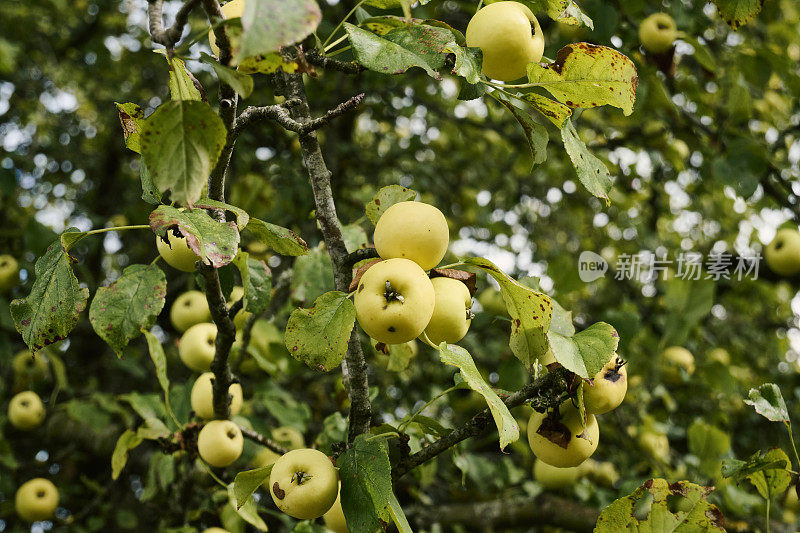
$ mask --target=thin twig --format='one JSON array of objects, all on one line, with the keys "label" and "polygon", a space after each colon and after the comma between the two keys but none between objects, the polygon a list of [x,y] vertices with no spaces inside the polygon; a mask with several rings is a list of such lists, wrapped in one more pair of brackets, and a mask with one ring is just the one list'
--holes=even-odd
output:
[{"label": "thin twig", "polygon": [[301,122],[293,119],[285,103],[281,104],[258,107],[247,107],[236,120],[233,130],[236,136],[245,128],[256,121],[273,120],[286,129],[302,135],[306,135],[325,126],[335,118],[357,107],[363,100],[365,95],[361,93],[341,103],[318,118]]},{"label": "thin twig", "polygon": [[240,429],[243,437],[262,445],[276,453],[281,454],[286,454],[289,450],[280,445],[268,438],[253,430],[240,426]]},{"label": "thin twig", "polygon": [[180,41],[184,28],[188,22],[189,13],[199,4],[200,0],[187,0],[181,7],[176,15],[173,25],[169,29],[164,29],[163,20],[163,0],[148,0],[148,8],[149,28],[152,41],[171,49]]},{"label": "thin twig", "polygon": [[362,72],[366,69],[355,61],[343,61],[324,56],[317,49],[306,52],[306,59],[309,64],[321,67],[327,70],[333,70],[349,74],[357,74]]}]

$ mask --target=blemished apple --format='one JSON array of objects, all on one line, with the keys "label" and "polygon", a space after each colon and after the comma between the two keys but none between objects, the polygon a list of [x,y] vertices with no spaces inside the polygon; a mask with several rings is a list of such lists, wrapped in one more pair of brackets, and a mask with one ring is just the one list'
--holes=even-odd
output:
[{"label": "blemished apple", "polygon": [[182,333],[192,326],[199,323],[208,322],[212,319],[205,294],[200,291],[194,290],[189,290],[178,296],[172,305],[170,312],[170,319],[173,326],[178,331]]},{"label": "blemished apple", "polygon": [[215,343],[217,332],[217,328],[215,324],[211,323],[201,323],[190,327],[182,336],[179,342],[178,348],[180,358],[185,365],[192,370],[199,372],[204,372],[209,370],[215,354]]},{"label": "blemished apple", "polygon": [[377,253],[383,259],[404,258],[415,262],[425,271],[437,266],[446,253],[449,242],[449,231],[444,214],[434,206],[422,202],[404,201],[392,205],[382,215],[376,224],[373,239]]},{"label": "blemished apple", "polygon": [[639,38],[642,45],[647,51],[657,54],[667,52],[672,46],[677,37],[677,28],[674,20],[669,14],[663,13],[656,13],[649,16],[643,20],[639,27]]},{"label": "blemished apple", "polygon": [[542,30],[537,19],[529,8],[521,3],[513,1],[502,1],[487,5],[478,11],[469,22],[466,33],[467,46],[481,48],[483,55],[482,73],[489,78],[504,81],[511,81],[527,76],[527,64],[540,61],[544,51],[544,39]]},{"label": "blemished apple", "polygon": [[626,362],[615,353],[611,360],[593,377],[592,384],[584,383],[583,387],[585,412],[595,414],[604,414],[614,409],[622,403],[627,390],[627,377]]},{"label": "blemished apple", "polygon": [[578,466],[592,455],[597,448],[599,440],[599,428],[594,415],[588,413],[585,423],[585,434],[579,411],[569,399],[560,405],[558,415],[535,412],[531,415],[527,429],[529,443],[532,451],[536,457],[550,465],[562,468]]},{"label": "blemished apple", "polygon": [[168,230],[164,238],[156,236],[156,241],[158,252],[167,264],[179,270],[186,272],[193,272],[196,268],[196,262],[201,259],[190,248],[185,237],[174,230]]},{"label": "blemished apple", "polygon": [[42,401],[38,394],[33,391],[24,391],[17,394],[10,400],[8,408],[8,418],[10,423],[16,428],[24,431],[28,431],[37,427],[43,422],[46,412]]},{"label": "blemished apple", "polygon": [[434,289],[435,303],[433,314],[425,330],[427,337],[438,346],[441,342],[455,343],[461,340],[468,332],[473,316],[471,309],[472,300],[468,287],[462,282],[448,277],[436,277],[431,280]]},{"label": "blemished apple", "polygon": [[12,255],[4,254],[0,256],[0,292],[5,292],[9,291],[19,284],[19,268],[17,260]]},{"label": "blemished apple", "polygon": [[243,438],[240,428],[230,420],[214,420],[205,424],[199,433],[197,442],[198,452],[201,458],[210,465],[216,467],[225,467],[236,461],[241,455],[243,448]]},{"label": "blemished apple", "polygon": [[18,516],[24,521],[31,522],[46,520],[52,517],[59,503],[59,495],[58,490],[54,484],[49,480],[44,478],[34,478],[22,484],[18,489],[15,495],[15,509]]},{"label": "blemished apple", "polygon": [[333,506],[338,493],[339,483],[337,471],[328,456],[317,450],[305,448],[289,451],[276,461],[271,471],[269,485],[273,501],[280,510],[292,517],[303,520],[315,519],[323,515]]},{"label": "blemished apple", "polygon": [[[192,388],[190,398],[192,408],[198,417],[205,419],[213,419],[214,417],[212,380],[215,375],[211,372],[205,372],[198,377]],[[231,397],[230,408],[230,415],[235,416],[240,412],[243,400],[242,386],[238,383],[232,383],[229,388],[229,393]]]},{"label": "blemished apple", "polygon": [[354,300],[358,321],[364,331],[375,340],[388,344],[398,344],[407,342],[419,336],[428,324],[433,313],[435,302],[435,293],[431,281],[419,265],[410,259],[396,258],[376,263],[364,273],[357,288]]},{"label": "blemished apple", "polygon": [[774,238],[766,248],[764,253],[766,262],[771,271],[782,276],[792,276],[800,272],[800,232],[795,228],[780,228]]}]

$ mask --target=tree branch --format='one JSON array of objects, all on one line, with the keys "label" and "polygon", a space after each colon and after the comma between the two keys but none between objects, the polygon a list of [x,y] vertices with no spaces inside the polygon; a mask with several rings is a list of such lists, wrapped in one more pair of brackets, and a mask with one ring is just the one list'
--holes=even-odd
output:
[{"label": "tree branch", "polygon": [[[490,410],[486,409],[476,415],[464,424],[415,453],[400,461],[393,469],[393,479],[398,479],[411,470],[433,458],[466,439],[484,434],[494,427],[491,423],[492,419]],[[537,407],[547,407],[553,398],[560,398],[561,393],[567,389],[569,372],[563,368],[559,368],[526,385],[518,391],[507,397],[504,402],[508,408],[520,406],[528,400],[536,397]]]},{"label": "tree branch", "polygon": [[344,265],[351,269],[352,269],[355,264],[361,261],[368,259],[377,258],[379,257],[376,249],[371,247],[369,248],[361,248],[356,250],[352,252],[345,258]]},{"label": "tree branch", "polygon": [[289,450],[280,445],[268,438],[253,430],[240,426],[240,429],[243,437],[262,445],[276,453],[283,454],[287,453]]},{"label": "tree branch", "polygon": [[175,20],[172,26],[165,30],[163,23],[163,0],[148,0],[148,7],[149,29],[152,42],[163,45],[168,49],[172,49],[182,36],[184,28],[188,21],[188,17],[192,10],[199,4],[200,0],[187,0],[181,7],[176,15]]},{"label": "tree branch", "polygon": [[[331,174],[326,165],[315,132],[311,130],[300,135],[299,140],[303,159],[312,189],[316,208],[316,216],[322,232],[325,243],[333,264],[336,290],[347,291],[352,275],[352,269],[345,264],[348,253],[342,235],[341,228],[337,215],[331,187]],[[348,390],[351,406],[349,417],[349,442],[353,441],[355,437],[369,430],[371,417],[366,362],[362,351],[357,327],[354,326],[348,344],[348,348],[342,366],[343,378]],[[299,104],[292,108],[292,115],[295,121],[305,124],[312,122],[302,75],[283,73],[282,78],[284,95],[287,99],[298,100]],[[362,99],[357,97],[357,101],[350,99],[357,105]]]},{"label": "tree branch", "polygon": [[259,107],[248,106],[237,118],[233,129],[236,136],[253,122],[267,120],[273,120],[286,129],[302,135],[306,135],[325,126],[335,118],[357,107],[363,101],[365,94],[361,93],[343,102],[320,117],[303,121],[297,121],[292,118],[286,103]]},{"label": "tree branch", "polygon": [[[276,283],[275,283],[269,309],[261,315],[266,317],[270,317],[274,315],[277,309],[281,307],[288,297],[291,278],[291,271],[287,269],[280,274]],[[249,316],[242,331],[241,353],[247,353],[248,348],[251,341],[252,333],[252,329],[255,323],[261,316],[254,314]]]},{"label": "tree branch", "polygon": [[333,70],[349,74],[357,74],[366,70],[365,68],[355,61],[347,62],[324,56],[318,50],[315,49],[305,52],[305,57],[309,64],[321,67],[328,70]]}]

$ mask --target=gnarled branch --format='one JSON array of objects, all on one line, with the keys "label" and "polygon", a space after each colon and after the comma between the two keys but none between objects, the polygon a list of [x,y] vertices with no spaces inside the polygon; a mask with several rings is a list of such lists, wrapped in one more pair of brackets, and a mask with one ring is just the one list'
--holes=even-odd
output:
[{"label": "gnarled branch", "polygon": [[188,21],[188,17],[192,10],[199,4],[200,0],[187,0],[181,7],[176,15],[173,25],[167,29],[164,28],[163,19],[163,0],[148,0],[148,9],[149,29],[152,41],[162,45],[171,50],[182,36],[184,28]]},{"label": "gnarled branch", "polygon": [[[357,107],[363,100],[365,95],[361,93],[341,103],[318,118],[301,121],[294,120],[291,115],[287,103],[258,107],[247,107],[236,120],[234,127],[234,132],[237,136],[246,127],[256,121],[273,120],[286,129],[297,133],[303,136],[323,127],[329,123],[335,118]],[[293,99],[291,103],[297,103]]]},{"label": "gnarled branch", "polygon": [[253,430],[240,426],[240,429],[243,437],[262,445],[276,453],[283,454],[287,453],[289,450],[280,445],[268,438]]}]

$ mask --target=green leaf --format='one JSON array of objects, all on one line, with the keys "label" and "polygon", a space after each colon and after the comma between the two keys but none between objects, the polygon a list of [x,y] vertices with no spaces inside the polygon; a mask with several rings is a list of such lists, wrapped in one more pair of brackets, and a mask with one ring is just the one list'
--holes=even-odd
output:
[{"label": "green leaf", "polygon": [[552,352],[556,360],[566,368],[585,379],[591,379],[610,361],[617,349],[619,337],[614,327],[604,322],[599,322],[571,336],[565,336],[553,331],[548,331],[548,338]]},{"label": "green leaf", "polygon": [[549,329],[552,316],[553,306],[551,299],[545,294],[532,290],[511,278],[491,262],[483,258],[468,258],[463,263],[480,268],[490,274],[498,283],[511,319],[511,335],[509,344],[513,353],[525,366],[528,371],[532,372],[536,360],[545,354],[548,348],[547,333]]},{"label": "green leaf", "polygon": [[122,357],[124,347],[140,334],[141,329],[149,329],[154,325],[158,315],[164,307],[166,292],[166,276],[156,265],[146,265],[136,264],[125,268],[121,277],[106,287],[98,288],[89,310],[89,318],[95,332],[110,345],[118,357]]},{"label": "green leaf", "polygon": [[141,199],[152,205],[157,205],[161,203],[162,194],[153,181],[152,176],[148,170],[143,158],[141,158],[139,167],[140,179],[142,190]]},{"label": "green leaf", "polygon": [[534,13],[545,11],[551,19],[565,24],[578,26],[583,25],[588,27],[594,29],[593,20],[587,16],[573,0],[526,0],[522,3],[527,3]]},{"label": "green leaf", "polygon": [[436,70],[443,66],[446,55],[444,51],[454,39],[451,32],[432,26],[410,26],[406,28],[392,30],[382,37],[352,24],[344,23],[357,61],[368,69],[385,74],[401,74],[413,67],[421,67],[432,77],[440,81],[441,76]]},{"label": "green leaf", "polygon": [[204,262],[218,268],[230,263],[237,254],[240,235],[234,222],[220,222],[212,218],[206,211],[200,209],[190,210],[182,210],[169,206],[162,205],[156,208],[149,216],[149,224],[155,234],[163,238],[169,230],[176,229],[185,237],[188,245]]},{"label": "green leaf", "polygon": [[59,239],[50,245],[44,255],[35,262],[34,272],[36,277],[28,297],[13,300],[10,305],[11,315],[17,330],[30,350],[34,353],[55,342],[66,338],[77,322],[81,312],[85,309],[89,294],[88,289],[80,287],[71,267],[74,260],[64,250]]},{"label": "green leaf", "polygon": [[685,342],[692,330],[710,311],[714,303],[715,283],[711,280],[694,280],[675,277],[668,282],[664,302],[669,312],[667,318],[662,344],[666,346],[681,345]]},{"label": "green leaf", "polygon": [[195,202],[194,206],[206,209],[219,210],[227,211],[236,216],[236,223],[239,230],[244,229],[248,224],[250,220],[249,214],[244,210],[238,207],[232,205],[207,198],[203,198]]},{"label": "green leaf", "polygon": [[[717,531],[724,532],[722,512],[706,499],[713,488],[703,487],[683,480],[671,483],[663,479],[651,479],[628,496],[617,499],[603,510],[594,529],[595,533],[616,533],[620,531],[699,532]],[[654,498],[649,509],[639,505],[639,501],[645,499],[649,494]],[[671,513],[669,503],[678,499],[681,503],[673,503],[672,507],[680,509]]]},{"label": "green leaf", "polygon": [[239,509],[246,504],[253,494],[264,481],[268,479],[274,464],[272,464],[258,468],[252,470],[242,471],[236,474],[233,484],[233,491],[235,499],[233,503],[236,509]]},{"label": "green leaf", "polygon": [[254,83],[251,76],[221,64],[211,56],[205,53],[201,53],[201,62],[211,65],[220,81],[230,86],[243,98],[247,98],[253,91]]},{"label": "green leaf", "polygon": [[308,254],[308,248],[306,242],[290,230],[255,218],[250,218],[248,223],[246,229],[254,234],[258,240],[269,247],[277,254],[289,256],[299,256]]},{"label": "green leaf", "polygon": [[358,531],[374,531],[383,529],[381,521],[388,522],[391,518],[389,510],[392,494],[391,468],[385,438],[370,438],[360,434],[347,450],[337,460],[341,485],[341,503],[347,524],[360,524]]},{"label": "green leaf", "polygon": [[321,12],[315,0],[249,0],[245,4],[241,22],[244,31],[240,43],[237,58],[241,59],[251,56],[273,52],[281,48],[301,41],[315,30],[321,21]]},{"label": "green leaf", "polygon": [[781,465],[777,468],[766,468],[750,474],[747,478],[756,488],[759,493],[763,498],[771,500],[775,497],[780,495],[787,489],[791,482],[791,474],[789,470],[791,463],[786,453],[779,448],[770,448],[763,457],[765,461],[777,462]]},{"label": "green leaf", "polygon": [[746,24],[755,18],[760,12],[763,6],[763,0],[714,0],[721,18],[734,30],[738,30],[741,26]]},{"label": "green leaf", "polygon": [[309,305],[317,298],[326,292],[334,283],[333,268],[331,259],[325,247],[320,244],[310,250],[308,254],[297,258],[293,267],[293,276],[291,282],[291,294],[293,299],[303,305]]},{"label": "green leaf", "polygon": [[634,63],[624,55],[611,48],[585,43],[568,44],[558,52],[555,62],[543,67],[537,63],[528,63],[528,77],[530,84],[542,87],[552,94],[556,99],[570,107],[590,108],[605,105],[610,105],[620,108],[626,116],[632,114],[638,83],[638,78]]},{"label": "green leaf", "polygon": [[773,470],[777,468],[785,468],[787,464],[786,460],[773,454],[759,450],[744,461],[736,459],[723,459],[721,471],[724,478],[731,478],[737,483],[739,483],[753,474],[765,470]]},{"label": "green leaf", "polygon": [[729,435],[720,429],[704,422],[700,421],[696,421],[688,428],[687,435],[688,449],[693,455],[697,456],[700,461],[701,470],[710,478],[714,478],[718,473],[718,469],[721,463],[721,458],[729,451],[731,444],[731,440]]},{"label": "green leaf", "polygon": [[694,57],[701,66],[710,72],[715,73],[718,68],[716,60],[708,48],[708,47],[698,41],[698,39],[690,35],[684,35],[680,39],[690,44],[694,49]]},{"label": "green leaf", "polygon": [[244,310],[254,314],[260,314],[267,310],[271,301],[272,279],[272,274],[270,269],[262,260],[250,258],[248,253],[240,250],[233,262],[240,271],[244,292]]},{"label": "green leaf", "polygon": [[169,88],[172,101],[182,100],[183,101],[206,101],[207,99],[204,90],[197,79],[194,76],[186,67],[182,59],[173,54],[167,54],[165,49],[160,49],[153,52],[164,55],[169,67]]},{"label": "green leaf", "polygon": [[116,480],[119,476],[127,461],[129,455],[129,451],[137,447],[144,440],[135,431],[128,429],[118,438],[116,445],[111,457],[112,475],[112,479]]},{"label": "green leaf", "polygon": [[492,92],[491,95],[495,97],[497,101],[505,107],[517,121],[522,128],[527,141],[531,156],[531,168],[538,164],[543,163],[547,157],[547,144],[549,140],[549,136],[546,127],[534,121],[528,113],[515,106],[506,96],[499,92]]},{"label": "green leaf", "polygon": [[762,384],[758,389],[750,389],[749,394],[749,399],[744,400],[744,403],[752,406],[757,413],[771,421],[782,422],[788,424],[790,420],[787,407],[778,386],[772,383]]},{"label": "green leaf", "polygon": [[297,309],[291,313],[286,327],[285,344],[291,355],[313,369],[326,372],[338,366],[344,358],[355,321],[355,306],[344,292],[330,291],[317,298],[310,309]]},{"label": "green leaf", "polygon": [[500,449],[502,450],[509,444],[519,439],[519,426],[505,404],[488,384],[484,381],[471,356],[467,350],[457,345],[448,345],[443,342],[440,348],[440,355],[442,362],[456,366],[460,369],[461,375],[473,390],[482,395],[486,401],[498,430],[499,436]]},{"label": "green leaf", "polygon": [[157,378],[164,394],[166,409],[170,411],[169,402],[169,392],[170,386],[167,371],[167,360],[162,346],[157,337],[151,332],[143,329],[142,332],[147,340],[149,354],[156,370]]},{"label": "green leaf", "polygon": [[528,102],[533,107],[559,128],[563,127],[565,121],[569,119],[572,114],[572,110],[569,107],[544,96],[532,92],[522,93],[522,98]]},{"label": "green leaf", "polygon": [[580,138],[571,120],[567,120],[561,130],[564,146],[577,173],[579,179],[589,192],[595,196],[608,201],[608,192],[613,186],[607,169],[603,162],[591,153]]},{"label": "green leaf", "polygon": [[217,161],[226,140],[227,132],[221,119],[207,103],[188,100],[166,102],[144,121],[141,132],[141,148],[144,161],[156,187],[162,192],[172,190],[171,200],[182,204],[194,202],[200,197],[201,190]]},{"label": "green leaf", "polygon": [[260,531],[267,531],[268,529],[266,524],[258,514],[256,504],[251,496],[247,498],[245,502],[241,506],[237,506],[236,502],[235,483],[230,483],[227,487],[227,491],[229,503],[240,517]]},{"label": "green leaf", "polygon": [[90,234],[87,232],[83,232],[79,231],[75,228],[69,228],[63,232],[60,237],[61,245],[65,252],[69,252],[72,247]]},{"label": "green leaf", "polygon": [[129,149],[137,153],[141,153],[140,140],[140,130],[145,117],[143,109],[139,105],[132,103],[124,103],[122,104],[114,102],[117,108],[126,146]]},{"label": "green leaf", "polygon": [[400,202],[413,200],[418,195],[416,191],[397,185],[392,185],[382,187],[370,202],[366,204],[365,209],[366,214],[370,221],[375,225],[384,212],[393,205]]},{"label": "green leaf", "polygon": [[394,493],[391,492],[389,502],[389,513],[395,525],[400,533],[413,533],[413,531]]},{"label": "green leaf", "polygon": [[480,48],[470,48],[458,46],[456,43],[452,43],[445,47],[444,51],[455,54],[455,62],[452,74],[463,77],[468,84],[476,84],[480,82],[481,78],[483,56]]}]

